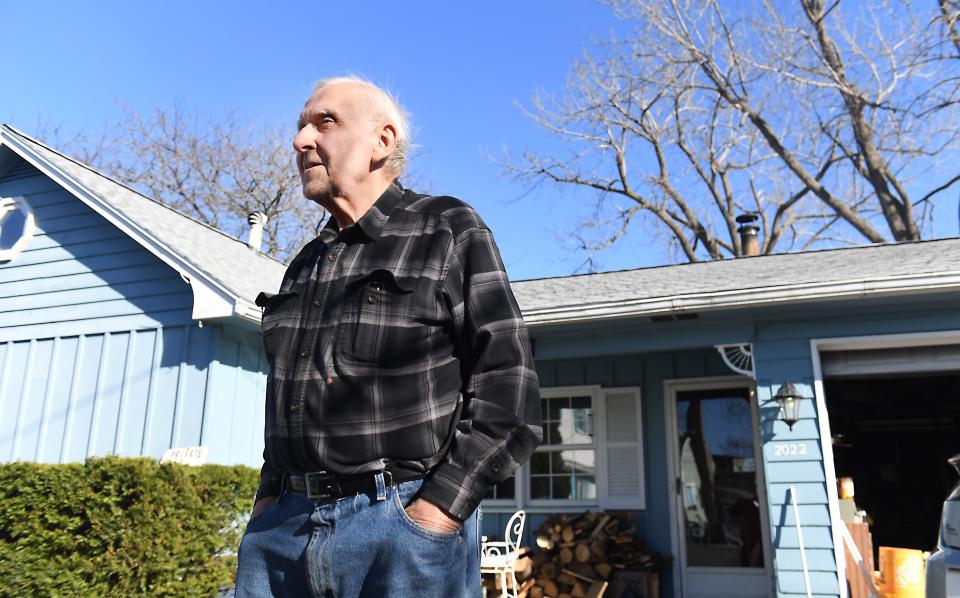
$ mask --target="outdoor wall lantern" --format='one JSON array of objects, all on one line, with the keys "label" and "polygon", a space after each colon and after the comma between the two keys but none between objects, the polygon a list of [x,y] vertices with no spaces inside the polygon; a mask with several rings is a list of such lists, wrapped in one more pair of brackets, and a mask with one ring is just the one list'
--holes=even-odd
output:
[{"label": "outdoor wall lantern", "polygon": [[778,390],[774,398],[780,407],[779,416],[782,421],[787,424],[791,431],[793,426],[799,419],[799,414],[800,400],[802,397],[791,382],[786,381]]}]

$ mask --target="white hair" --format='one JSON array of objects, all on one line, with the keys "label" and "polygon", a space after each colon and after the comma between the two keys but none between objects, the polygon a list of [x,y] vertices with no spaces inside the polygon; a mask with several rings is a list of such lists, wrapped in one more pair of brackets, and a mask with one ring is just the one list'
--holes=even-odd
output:
[{"label": "white hair", "polygon": [[388,109],[385,115],[391,120],[396,129],[396,146],[391,155],[387,157],[386,164],[397,176],[401,175],[408,166],[409,152],[412,146],[410,139],[409,115],[403,108],[392,94],[370,81],[354,75],[325,78],[317,81],[314,87],[315,94],[327,86],[344,83],[350,83],[362,85],[373,89],[380,93],[386,101]]}]

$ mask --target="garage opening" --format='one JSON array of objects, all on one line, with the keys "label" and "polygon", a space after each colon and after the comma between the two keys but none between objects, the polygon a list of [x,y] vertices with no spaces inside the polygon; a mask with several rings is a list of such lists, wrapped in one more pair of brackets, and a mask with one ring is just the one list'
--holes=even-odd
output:
[{"label": "garage opening", "polygon": [[829,416],[837,479],[848,477],[854,481],[856,507],[868,514],[874,547],[884,546],[935,550],[943,501],[957,480],[957,474],[945,461],[960,451],[960,345],[948,346],[821,353],[824,370],[824,389]]}]

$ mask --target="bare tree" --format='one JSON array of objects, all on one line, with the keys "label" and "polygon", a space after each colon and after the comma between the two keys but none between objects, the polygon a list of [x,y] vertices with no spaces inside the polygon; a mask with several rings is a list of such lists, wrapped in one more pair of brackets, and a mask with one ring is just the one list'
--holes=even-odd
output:
[{"label": "bare tree", "polygon": [[956,48],[958,53],[960,53],[960,31],[958,31],[958,25],[960,25],[960,1],[956,0],[939,0],[939,4],[944,25],[947,31],[947,35]]},{"label": "bare tree", "polygon": [[322,216],[322,209],[303,198],[290,141],[292,131],[275,128],[241,126],[230,112],[208,122],[177,105],[169,109],[157,108],[147,119],[129,109],[112,136],[114,146],[111,160],[102,160],[100,165],[111,175],[196,219],[241,238],[246,235],[248,214],[257,210],[269,216],[264,231],[267,253],[283,261],[291,258],[304,243],[315,236]]},{"label": "bare tree", "polygon": [[291,143],[293,128],[241,126],[231,112],[207,121],[178,105],[168,108],[156,108],[146,117],[126,107],[124,117],[94,138],[82,133],[67,138],[59,127],[42,126],[39,136],[111,177],[202,222],[239,238],[245,238],[248,230],[247,216],[254,211],[264,212],[269,217],[264,229],[265,253],[283,261],[291,259],[302,245],[316,235],[324,212],[318,205],[303,198]]},{"label": "bare tree", "polygon": [[[956,158],[958,147],[958,66],[949,36],[951,22],[947,9],[918,16],[908,4],[860,3],[848,7],[808,0],[723,5],[714,0],[622,0],[611,2],[618,15],[638,25],[632,38],[599,45],[577,64],[565,95],[535,97],[530,116],[576,148],[569,156],[544,156],[529,152],[507,169],[523,177],[595,189],[598,193],[597,207],[579,231],[588,256],[624,237],[638,220],[666,236],[688,261],[742,255],[735,217],[751,211],[760,219],[763,253],[827,244],[916,240],[930,227],[933,199],[960,179]],[[947,27],[930,26],[939,18]]]}]

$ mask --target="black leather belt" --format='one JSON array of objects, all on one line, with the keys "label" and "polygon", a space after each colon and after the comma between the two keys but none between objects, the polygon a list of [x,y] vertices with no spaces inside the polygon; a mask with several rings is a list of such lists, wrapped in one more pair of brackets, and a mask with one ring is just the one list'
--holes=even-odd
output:
[{"label": "black leather belt", "polygon": [[284,487],[288,490],[299,493],[306,494],[308,498],[330,499],[376,491],[376,473],[383,473],[385,486],[390,486],[403,482],[422,478],[425,475],[412,472],[404,472],[395,474],[387,469],[380,472],[351,476],[341,476],[325,471],[309,472],[302,475],[288,474],[284,477]]}]

